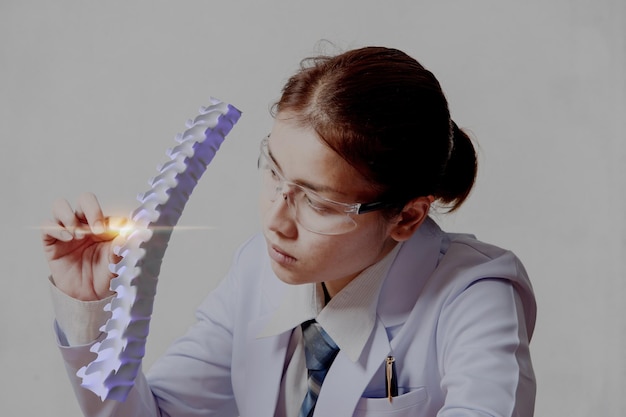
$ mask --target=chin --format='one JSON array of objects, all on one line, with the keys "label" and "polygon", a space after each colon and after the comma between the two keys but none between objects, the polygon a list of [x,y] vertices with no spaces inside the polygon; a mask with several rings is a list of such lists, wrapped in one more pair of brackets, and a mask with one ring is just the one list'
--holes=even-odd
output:
[{"label": "chin", "polygon": [[281,281],[287,284],[292,285],[299,285],[304,284],[309,282],[307,281],[302,281],[300,278],[299,280],[297,275],[290,271],[286,271],[274,262],[271,262],[271,267],[276,277]]}]

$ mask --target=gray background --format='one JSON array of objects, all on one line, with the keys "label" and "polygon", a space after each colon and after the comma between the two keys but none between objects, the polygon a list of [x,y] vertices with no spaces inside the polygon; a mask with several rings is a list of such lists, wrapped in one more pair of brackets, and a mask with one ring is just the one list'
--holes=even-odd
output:
[{"label": "gray background", "polygon": [[255,165],[259,140],[272,126],[268,109],[300,59],[321,49],[336,50],[318,40],[329,39],[340,49],[376,44],[402,48],[437,74],[450,100],[456,123],[470,130],[480,147],[480,176],[469,202],[456,214],[438,219],[450,231],[471,231],[482,239],[514,250],[523,260],[533,280],[539,304],[539,318],[532,349],[538,382],[537,416],[623,416],[626,409],[626,368],[625,275],[626,147],[625,41],[626,7],[622,0],[434,1],[266,1],[262,2],[172,1],[0,1],[0,153],[2,297],[0,304],[0,415],[79,416],[53,339],[51,306],[37,227],[59,195],[73,202],[80,191],[95,191],[108,213],[126,215],[136,206],[135,195],[148,188],[147,183],[185,123],[212,95],[236,105],[245,113],[194,193],[179,223],[202,228],[175,232],[163,266],[146,358],[146,367],[193,321],[193,308],[224,274],[234,249],[258,227]]}]

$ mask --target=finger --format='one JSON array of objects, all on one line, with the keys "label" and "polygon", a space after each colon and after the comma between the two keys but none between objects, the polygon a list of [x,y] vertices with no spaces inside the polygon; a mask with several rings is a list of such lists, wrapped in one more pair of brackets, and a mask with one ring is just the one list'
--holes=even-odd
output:
[{"label": "finger", "polygon": [[76,231],[81,227],[80,222],[72,208],[68,202],[64,199],[57,199],[52,206],[52,214],[54,219],[57,223],[57,225],[61,226],[69,233],[74,237],[76,236]]},{"label": "finger", "polygon": [[73,235],[68,231],[61,225],[52,221],[53,220],[46,219],[41,223],[40,227],[42,234],[42,239],[44,243],[48,245],[53,243],[59,241],[67,242],[73,240]]},{"label": "finger", "polygon": [[92,193],[84,193],[79,196],[76,207],[76,212],[79,217],[83,218],[92,234],[99,235],[106,231],[105,222],[101,207],[96,196]]},{"label": "finger", "polygon": [[110,231],[126,236],[130,233],[133,229],[134,224],[127,218],[115,216],[114,218],[113,216],[108,218],[108,227]]},{"label": "finger", "polygon": [[97,236],[97,240],[104,241],[115,239],[117,237],[125,238],[128,233],[127,233],[126,229],[128,225],[128,219],[120,217],[105,217],[103,221],[104,232]]}]

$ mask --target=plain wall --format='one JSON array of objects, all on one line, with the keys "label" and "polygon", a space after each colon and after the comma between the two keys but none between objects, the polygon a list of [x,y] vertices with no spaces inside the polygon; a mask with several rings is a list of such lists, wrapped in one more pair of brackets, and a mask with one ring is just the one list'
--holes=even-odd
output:
[{"label": "plain wall", "polygon": [[534,283],[540,310],[532,350],[538,385],[536,416],[623,416],[626,412],[626,290],[626,150],[625,143],[626,5],[622,0],[435,1],[407,0],[384,2],[369,0],[265,1],[261,2],[6,0],[0,1],[0,152],[2,300],[0,304],[0,416],[79,416],[53,336],[47,272],[37,228],[57,196],[73,201],[81,191],[94,191],[109,214],[127,215],[136,206],[135,195],[148,189],[147,183],[187,120],[213,95],[240,108],[244,113],[194,193],[179,223],[186,227],[175,231],[164,261],[145,361],[147,367],[193,321],[193,309],[225,273],[235,248],[258,229],[256,162],[259,140],[271,127],[269,108],[301,59],[320,50],[320,39],[329,39],[336,47],[323,43],[326,52],[373,44],[397,47],[416,57],[436,74],[449,98],[454,120],[471,132],[480,148],[480,171],[477,185],[467,204],[455,215],[437,217],[448,231],[472,232],[483,240],[511,249],[524,261]]}]

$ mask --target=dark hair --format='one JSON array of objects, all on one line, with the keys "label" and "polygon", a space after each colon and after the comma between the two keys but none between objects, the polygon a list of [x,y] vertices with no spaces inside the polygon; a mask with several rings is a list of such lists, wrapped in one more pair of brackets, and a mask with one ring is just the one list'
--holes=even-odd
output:
[{"label": "dark hair", "polygon": [[413,198],[431,195],[451,211],[459,207],[467,197],[474,183],[477,169],[476,153],[469,137],[451,120],[446,99],[435,76],[414,59],[399,50],[380,47],[366,47],[345,52],[336,56],[319,56],[303,60],[299,71],[288,80],[278,101],[273,108],[274,112],[293,112],[301,125],[313,128],[323,141],[349,163],[379,191],[381,200],[391,203],[396,211]]}]

